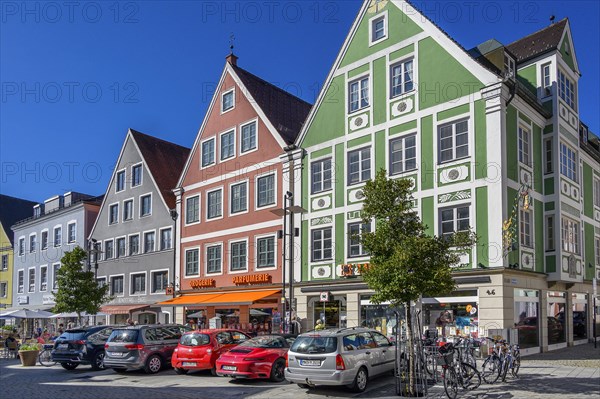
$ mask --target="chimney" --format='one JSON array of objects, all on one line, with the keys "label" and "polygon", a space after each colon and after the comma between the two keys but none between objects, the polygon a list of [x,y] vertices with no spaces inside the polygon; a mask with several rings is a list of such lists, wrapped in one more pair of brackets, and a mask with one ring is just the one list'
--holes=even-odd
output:
[{"label": "chimney", "polygon": [[238,57],[231,52],[226,58],[226,61],[230,64],[234,66],[237,66],[237,63]]}]

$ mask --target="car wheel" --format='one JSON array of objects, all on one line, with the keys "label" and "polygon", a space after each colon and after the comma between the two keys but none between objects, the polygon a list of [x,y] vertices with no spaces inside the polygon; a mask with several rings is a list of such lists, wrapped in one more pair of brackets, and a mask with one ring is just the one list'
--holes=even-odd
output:
[{"label": "car wheel", "polygon": [[124,373],[128,370],[125,368],[113,368],[113,372],[114,371],[118,373]]},{"label": "car wheel", "polygon": [[145,364],[144,371],[149,374],[153,374],[157,373],[162,369],[163,363],[162,359],[160,356],[156,355],[151,355],[147,360]]},{"label": "car wheel", "polygon": [[211,371],[211,375],[213,376],[217,376],[216,366],[212,367],[210,371]]},{"label": "car wheel", "polygon": [[280,382],[285,380],[284,369],[285,371],[285,361],[282,359],[277,359],[273,364],[271,368],[270,379],[271,381],[276,382]]},{"label": "car wheel", "polygon": [[174,368],[175,373],[179,375],[183,375],[188,373],[188,370],[187,369],[179,368]]},{"label": "car wheel", "polygon": [[364,392],[367,386],[368,382],[368,375],[367,371],[365,367],[361,367],[358,371],[353,383],[350,385],[350,389],[355,392]]},{"label": "car wheel", "polygon": [[77,368],[79,364],[77,363],[65,362],[67,363],[61,363],[61,365],[64,369],[69,370],[73,370]]},{"label": "car wheel", "polygon": [[104,358],[105,354],[104,351],[98,351],[94,356],[92,360],[91,366],[93,370],[103,370],[105,369],[104,362]]}]

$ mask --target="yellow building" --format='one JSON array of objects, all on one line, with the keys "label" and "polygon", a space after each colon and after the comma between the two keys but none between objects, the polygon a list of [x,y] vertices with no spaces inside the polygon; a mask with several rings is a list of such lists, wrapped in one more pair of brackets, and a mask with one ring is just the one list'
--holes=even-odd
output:
[{"label": "yellow building", "polygon": [[0,309],[9,308],[11,305],[12,299],[14,238],[11,226],[18,221],[33,216],[33,207],[37,203],[0,194],[0,296]]}]

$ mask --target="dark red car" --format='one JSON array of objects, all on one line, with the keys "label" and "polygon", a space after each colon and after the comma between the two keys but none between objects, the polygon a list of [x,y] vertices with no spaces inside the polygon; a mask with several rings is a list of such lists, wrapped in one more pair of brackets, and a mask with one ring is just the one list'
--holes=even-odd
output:
[{"label": "dark red car", "polygon": [[216,369],[217,375],[235,378],[268,378],[272,381],[279,382],[284,381],[285,359],[288,351],[294,338],[278,335],[265,335],[263,336],[258,336],[239,345],[220,356],[216,363]]},{"label": "dark red car", "polygon": [[228,329],[201,330],[191,331],[181,336],[177,347],[172,354],[171,363],[174,369],[177,374],[184,374],[191,370],[201,370],[210,369],[213,375],[216,375],[215,364],[220,355],[226,352],[232,348],[250,339],[248,335],[240,331]]}]

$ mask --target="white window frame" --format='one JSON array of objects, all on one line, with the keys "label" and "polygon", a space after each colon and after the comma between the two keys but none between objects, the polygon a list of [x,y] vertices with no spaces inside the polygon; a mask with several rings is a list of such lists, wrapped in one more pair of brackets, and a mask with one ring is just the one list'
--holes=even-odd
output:
[{"label": "white window frame", "polygon": [[[28,288],[27,293],[35,293],[36,285],[36,277],[37,279],[36,267],[34,266],[35,267],[30,267],[27,269],[28,273],[28,280],[27,278],[28,284]],[[31,278],[31,273],[32,269],[34,273],[33,276],[33,282]]]},{"label": "white window frame", "polygon": [[[107,221],[109,226],[111,225],[118,224],[119,222],[119,209],[120,205],[118,201],[115,203],[109,204],[108,209],[108,221]],[[115,206],[117,210],[115,219],[113,221],[112,217],[112,210]]]},{"label": "white window frame", "polygon": [[[184,225],[186,226],[198,224],[201,222],[201,196],[200,194],[196,194],[185,198],[185,214]],[[188,221],[188,211],[189,213],[188,202],[190,200],[194,199],[197,198],[197,204],[198,202],[197,211],[197,220],[192,221]]]},{"label": "white window frame", "polygon": [[[221,100],[220,113],[223,114],[229,112],[234,109],[235,109],[236,100],[236,96],[235,87],[232,88],[222,92],[221,95]],[[232,94],[232,105],[229,109],[224,109],[224,100],[225,96],[230,93]]]},{"label": "white window frame", "polygon": [[[126,170],[126,168],[117,171],[115,175],[115,193],[117,193],[125,190],[127,185]],[[122,173],[123,179],[123,186],[120,190],[119,188],[119,177]]]},{"label": "white window frame", "polygon": [[[373,46],[387,39],[389,30],[388,27],[389,21],[388,14],[387,10],[374,16],[369,19],[369,47]],[[379,38],[375,39],[374,36],[375,32],[374,27],[376,22],[381,19],[383,22],[383,36]]]},{"label": "white window frame", "polygon": [[[200,276],[201,264],[201,253],[200,246],[194,246],[196,247],[192,247],[186,248],[184,249],[183,268],[184,277],[187,278],[194,277],[198,277]],[[187,256],[188,252],[193,252],[191,251],[196,251],[198,255],[197,256],[197,273],[193,274],[188,274],[187,261]]]},{"label": "white window frame", "polygon": [[[141,241],[140,234],[138,233],[134,233],[127,236],[127,240],[126,247],[127,256],[134,256],[143,253],[141,250]],[[137,247],[137,251],[134,253],[132,253],[131,239],[136,236],[138,240]]]},{"label": "white window frame", "polygon": [[580,255],[581,251],[581,238],[580,223],[568,217],[561,215],[561,247],[563,252],[571,253],[576,255]]},{"label": "white window frame", "polygon": [[[333,158],[330,154],[328,156],[311,161],[310,166],[310,186],[311,194],[318,194],[330,191],[333,189],[334,173],[334,167]],[[320,163],[319,179],[318,181],[320,185],[321,189],[317,190],[314,189],[315,182],[318,182],[315,178],[314,166]],[[324,164],[329,160],[329,166],[330,176],[328,186],[329,187],[325,188],[326,179],[324,178],[325,172]]]},{"label": "white window frame", "polygon": [[31,233],[28,238],[29,248],[29,253],[33,253],[37,252],[38,243],[37,242],[37,233]]},{"label": "white window frame", "polygon": [[[224,271],[224,259],[223,242],[218,242],[214,243],[208,243],[204,245],[204,268],[206,276],[212,276],[223,275]],[[220,272],[208,272],[208,264],[209,260],[208,253],[208,249],[212,247],[220,247]]]},{"label": "white window frame", "polygon": [[1,270],[3,271],[8,270],[8,254],[2,254],[1,258],[1,262],[0,269]]},{"label": "white window frame", "polygon": [[[152,216],[153,208],[153,196],[152,192],[151,192],[140,195],[139,200],[139,211],[140,209],[139,219],[144,218]],[[143,210],[143,199],[147,197],[150,197],[150,209],[149,213],[145,214],[142,214]]]},{"label": "white window frame", "polygon": [[[62,225],[57,225],[53,227],[53,245],[54,247],[58,247],[62,245],[63,240],[62,233]],[[56,232],[59,231],[60,235],[60,241],[58,244],[56,241]]]},{"label": "white window frame", "polygon": [[52,291],[53,291],[57,290],[58,286],[57,275],[58,277],[58,271],[61,267],[60,261],[52,264]]},{"label": "white window frame", "polygon": [[[245,154],[251,153],[258,150],[259,131],[259,127],[258,118],[254,118],[254,119],[244,122],[239,125],[239,149],[240,155]],[[244,151],[243,146],[243,131],[244,127],[248,126],[254,124],[255,126],[255,143],[254,147]]]},{"label": "white window frame", "polygon": [[[269,171],[256,176],[254,181],[255,187],[255,193],[254,197],[255,203],[255,210],[268,209],[266,208],[276,207],[278,203],[278,175],[277,171]],[[273,203],[259,206],[259,179],[267,177],[271,174],[274,178],[274,184],[273,188],[274,192],[273,197]]]},{"label": "white window frame", "polygon": [[593,179],[593,203],[594,207],[599,208],[600,208],[600,177],[594,176]]},{"label": "white window frame", "polygon": [[[166,287],[168,287],[170,279],[170,276],[169,269],[157,269],[159,270],[154,270],[150,271],[150,295],[164,295],[166,292]],[[167,283],[164,290],[156,291],[154,285],[154,275],[158,273],[162,273],[164,272],[168,273],[167,274]]]},{"label": "white window frame", "polygon": [[[351,186],[360,184],[365,182],[373,177],[373,155],[371,149],[371,145],[365,147],[359,148],[354,148],[347,151],[346,162],[346,178],[347,186]],[[359,159],[358,163],[359,167],[358,173],[359,177],[359,181],[351,182],[350,179],[350,155],[357,152],[359,155]],[[363,179],[363,173],[364,171],[362,167],[363,157],[363,151],[368,150],[369,154],[369,176],[367,179]]]},{"label": "white window frame", "polygon": [[[103,257],[105,261],[110,259],[114,259],[115,257],[115,244],[114,239],[108,239],[103,241],[103,248],[104,252]],[[112,244],[112,252],[111,257],[106,257],[108,256],[108,252],[106,249],[106,244],[108,243],[111,242]]]},{"label": "white window frame", "polygon": [[[229,210],[229,216],[235,216],[249,213],[249,200],[250,194],[249,185],[249,181],[247,178],[246,180],[233,182],[234,183],[229,184],[229,202],[228,206]],[[246,191],[245,210],[238,211],[233,213],[233,202],[234,204],[233,195],[233,191],[234,187],[241,186],[241,184],[245,186]]]},{"label": "white window frame", "polygon": [[595,262],[596,266],[600,266],[600,236],[595,236],[594,240],[595,244]]},{"label": "white window frame", "polygon": [[554,164],[553,155],[554,151],[553,144],[553,136],[548,138],[544,139],[543,143],[544,147],[543,146],[544,160],[544,174],[552,174],[554,171]]},{"label": "white window frame", "polygon": [[101,276],[96,278],[97,285],[100,287],[106,286],[107,284],[107,277],[105,276]]},{"label": "white window frame", "polygon": [[[223,217],[223,210],[224,202],[223,191],[224,193],[223,187],[218,187],[220,188],[214,188],[206,191],[206,197],[205,201],[206,205],[206,210],[205,219],[207,222],[222,219]],[[216,216],[212,217],[209,217],[210,211],[210,203],[209,198],[211,193],[215,193],[213,192],[220,192],[221,197],[220,206],[220,214]]]},{"label": "white window frame", "polygon": [[[405,173],[414,171],[418,169],[418,158],[419,150],[417,136],[415,132],[397,137],[392,137],[388,142],[388,165],[389,175],[392,176],[400,175]],[[393,172],[393,167],[392,152],[393,144],[399,141],[403,142],[400,151],[402,155],[402,159],[400,162],[402,166],[402,170],[397,172]],[[414,159],[414,168],[407,168],[407,160],[413,158],[407,158],[407,153],[406,140],[411,138],[415,139],[414,140],[414,150],[415,154]]]},{"label": "white window frame", "polygon": [[25,254],[25,236],[21,236],[18,240],[18,256],[24,256]]},{"label": "white window frame", "polygon": [[531,131],[530,127],[525,126],[524,124],[520,123],[518,126],[518,159],[521,164],[531,167],[532,163],[532,153],[531,148],[532,140]]},{"label": "white window frame", "polygon": [[[551,63],[546,63],[541,65],[540,69],[541,85],[542,90],[541,95],[542,98],[549,96],[553,93],[551,92],[552,84],[552,74]],[[547,77],[547,82],[546,80]]]},{"label": "white window frame", "polygon": [[[362,76],[355,78],[349,81],[347,85],[347,114],[353,114],[369,108],[371,105],[371,84],[370,73]],[[356,109],[352,109],[352,94],[353,92],[352,87],[354,84],[358,84],[358,99],[357,97],[358,104]],[[363,106],[363,96],[364,92],[363,83],[365,80],[367,81],[366,86],[366,96],[367,104]]]},{"label": "white window frame", "polygon": [[[254,243],[255,249],[254,254],[255,258],[254,265],[254,270],[257,271],[273,270],[277,269],[278,258],[278,254],[277,250],[278,246],[278,240],[276,234],[266,234],[262,235],[258,235],[254,237]],[[258,241],[264,239],[268,239],[272,238],[274,242],[274,251],[273,266],[267,266],[259,267],[259,246]]]},{"label": "white window frame", "polygon": [[[219,134],[219,158],[220,162],[222,162],[236,158],[237,153],[236,136],[236,128],[234,127],[232,128],[227,130]],[[233,151],[231,155],[227,157],[223,157],[223,136],[227,135],[231,135],[230,134],[233,136],[232,143],[233,147]]]},{"label": "white window frame", "polygon": [[351,252],[352,242],[353,240],[350,230],[352,226],[358,225],[359,229],[359,235],[364,231],[365,224],[369,227],[368,233],[372,231],[372,223],[370,222],[366,224],[361,221],[349,221],[346,226],[347,230],[346,232],[347,238],[346,242],[347,258],[352,259],[358,258],[365,257],[369,256],[368,252],[365,251],[361,242],[353,245],[358,245],[360,252],[358,255],[352,255]]},{"label": "white window frame", "polygon": [[[464,117],[445,123],[441,124],[437,126],[437,148],[438,164],[444,164],[460,160],[469,158],[471,155],[471,140],[470,136],[471,132],[470,119]],[[466,122],[467,126],[466,136],[467,138],[467,154],[463,156],[457,156],[457,148],[456,141],[457,135],[456,126],[461,122]],[[452,143],[451,150],[452,148],[452,154],[451,158],[446,160],[442,160],[441,135],[442,128],[446,127],[448,126],[452,126],[452,133],[451,137]]]},{"label": "white window frame", "polygon": [[[41,265],[40,268],[40,273],[39,284],[40,282],[39,291],[42,292],[47,292],[48,290],[48,285],[49,277],[48,266],[47,264],[45,265]],[[42,275],[42,270],[45,270],[46,272],[46,277],[45,288],[43,285]]]},{"label": "white window frame", "polygon": [[[458,230],[458,208],[467,208],[469,213],[469,218],[468,216],[469,223],[469,227],[472,226],[472,220],[473,216],[471,210],[471,203],[463,203],[450,206],[446,206],[438,208],[437,212],[438,218],[438,235],[443,238],[445,234],[446,235],[454,234],[465,230]],[[453,226],[453,233],[443,233],[442,224],[445,222],[442,218],[442,213],[446,210],[452,210],[453,212],[452,222]],[[464,221],[464,218],[460,219]]]},{"label": "white window frame", "polygon": [[[127,237],[125,236],[115,237],[114,250],[114,259],[117,259],[127,257]],[[123,255],[120,254],[119,245],[119,240],[120,240],[123,239],[124,241],[124,251]]]},{"label": "white window frame", "polygon": [[[75,221],[69,221],[67,224],[67,244],[72,244],[77,242],[77,222]],[[74,226],[74,235],[73,240],[71,240],[70,233],[70,226]]]},{"label": "white window frame", "polygon": [[[201,141],[200,146],[200,169],[204,169],[216,164],[217,147],[216,142],[216,137],[214,136]],[[206,143],[210,141],[214,142],[213,143],[213,154],[212,161],[206,164],[204,164],[204,152],[203,150],[205,142]]]},{"label": "white window frame", "polygon": [[[578,184],[579,178],[579,157],[577,151],[563,141],[560,141],[560,151],[559,155],[560,159],[560,172],[562,176]],[[563,149],[565,150],[565,154],[563,156]],[[565,159],[567,163],[564,163]]]},{"label": "white window frame", "polygon": [[0,298],[7,298],[7,296],[8,282],[4,281],[1,281],[0,284]]},{"label": "white window frame", "polygon": [[514,78],[516,75],[516,66],[515,59],[513,58],[505,52],[504,54],[503,63],[505,72],[508,72],[508,76]]},{"label": "white window frame", "polygon": [[[248,243],[248,238],[230,240],[228,243],[228,274],[234,274],[247,273],[249,270],[249,261],[250,251]],[[233,245],[243,243],[245,246],[246,253],[245,256],[245,268],[241,269],[232,270],[233,262]]]},{"label": "white window frame", "polygon": [[[156,252],[156,244],[157,238],[155,229],[151,230],[149,230],[143,231],[142,238],[143,236],[143,243],[142,241],[143,247],[143,254],[147,254]],[[153,234],[154,236],[152,244],[152,248],[149,250],[147,250],[146,245],[146,236],[150,234]]]},{"label": "white window frame", "polygon": [[546,252],[552,252],[556,250],[556,235],[555,231],[556,227],[555,219],[555,215],[551,214],[552,215],[545,215],[545,220]]},{"label": "white window frame", "polygon": [[[141,272],[131,272],[129,275],[129,296],[141,296],[146,295],[148,291],[148,286],[147,273],[148,272],[145,271]],[[145,276],[144,277],[144,288],[143,292],[135,293],[134,292],[134,280],[135,276],[139,276],[141,275]]]},{"label": "white window frame", "polygon": [[[334,231],[333,226],[324,226],[326,227],[317,228],[310,230],[310,259],[312,263],[317,263],[321,262],[332,261],[335,257],[334,248],[335,250],[334,235]],[[314,234],[319,231],[323,232],[326,230],[330,230],[331,234],[329,241],[331,242],[330,247],[331,253],[331,257],[325,257],[325,253],[326,249],[324,244],[327,240],[323,234],[320,240],[323,245],[320,250],[321,254],[321,257],[315,259],[314,252],[314,245],[315,241],[314,238]]]},{"label": "white window frame", "polygon": [[[134,220],[135,210],[135,199],[134,197],[123,200],[123,204],[122,221],[126,222]],[[127,207],[126,204],[127,204],[129,203],[131,204],[131,208],[130,217],[126,219],[126,211]]]},{"label": "white window frame", "polygon": [[17,292],[18,294],[22,294],[25,293],[24,286],[25,286],[24,281],[25,283],[24,273],[25,269],[21,269],[17,271]]},{"label": "white window frame", "polygon": [[[389,67],[389,98],[393,99],[414,91],[415,89],[415,59],[412,55],[411,57],[392,63]],[[401,71],[400,76],[400,92],[394,94],[394,75],[393,70],[399,66]],[[410,82],[413,86],[407,90],[406,87],[407,81],[405,81],[406,67],[408,63],[411,63],[411,67],[410,74],[411,78]]]},{"label": "white window frame", "polygon": [[[115,275],[110,275],[108,280],[110,285],[109,288],[109,292],[111,296],[120,297],[124,297],[125,295],[126,288],[125,281],[125,274],[117,274]],[[122,278],[122,292],[120,293],[115,294],[113,290],[113,279],[118,278]]]},{"label": "white window frame", "polygon": [[534,222],[533,217],[534,217],[533,213],[531,209],[527,210],[521,209],[519,211],[519,242],[522,247],[533,248],[533,228]]},{"label": "white window frame", "polygon": [[[162,251],[170,250],[174,248],[173,237],[173,228],[171,227],[164,227],[159,229],[159,237],[157,241],[160,241],[159,246],[159,250]],[[170,233],[170,243],[169,247],[163,247],[163,242],[162,235],[164,231],[169,231]]]},{"label": "white window frame", "polygon": [[[49,229],[45,228],[47,229],[43,229],[40,234],[40,250],[46,250],[48,249],[49,241]],[[44,233],[46,237],[46,241],[44,246],[44,244]]]},{"label": "white window frame", "polygon": [[[138,187],[143,185],[143,172],[144,168],[142,162],[141,162],[131,165],[131,179],[130,186],[131,188]],[[134,176],[134,169],[139,166],[140,168],[140,179],[139,184],[134,185],[135,181]]]},{"label": "white window frame", "polygon": [[569,75],[564,72],[559,67],[558,72],[558,88],[559,98],[568,106],[575,111],[577,111],[577,87],[575,82]]}]

